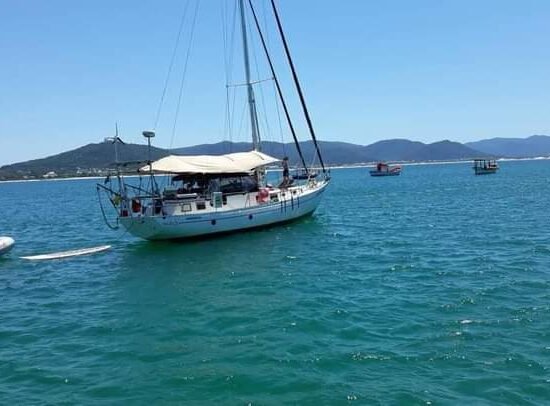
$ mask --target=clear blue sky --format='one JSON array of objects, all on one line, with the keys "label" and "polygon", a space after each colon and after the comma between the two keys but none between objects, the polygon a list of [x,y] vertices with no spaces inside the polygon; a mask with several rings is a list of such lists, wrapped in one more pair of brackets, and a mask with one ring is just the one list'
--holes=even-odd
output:
[{"label": "clear blue sky", "polygon": [[[449,139],[463,142],[497,136],[509,137],[550,134],[550,2],[545,0],[460,0],[380,1],[278,0],[281,15],[319,138],[366,144],[389,138],[406,138],[427,142]],[[0,165],[57,153],[111,136],[118,120],[123,139],[141,143],[140,130],[152,128],[183,8],[188,0],[138,1],[0,0],[2,23],[0,39]],[[176,140],[170,140],[174,109],[184,50],[179,51],[155,142],[159,146],[181,146],[224,140],[225,86],[221,2],[234,0],[201,0]],[[238,76],[241,65],[235,64],[234,82],[243,81]],[[255,0],[260,11],[265,0]],[[182,48],[189,33],[184,29]]]}]

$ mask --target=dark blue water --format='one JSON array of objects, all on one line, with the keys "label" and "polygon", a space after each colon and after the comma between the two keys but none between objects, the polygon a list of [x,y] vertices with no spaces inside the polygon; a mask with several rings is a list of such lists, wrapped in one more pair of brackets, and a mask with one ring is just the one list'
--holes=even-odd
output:
[{"label": "dark blue water", "polygon": [[[109,229],[102,223],[93,180],[0,184],[0,234],[14,236],[18,245],[0,264],[0,404],[399,404],[550,404],[550,242],[549,225],[550,161],[502,162],[500,174],[476,177],[468,164],[407,166],[399,178],[370,178],[366,169],[333,170],[333,182],[315,216],[285,226],[195,242],[145,242]],[[114,248],[105,254],[50,262],[27,262],[17,256],[108,244]]]}]

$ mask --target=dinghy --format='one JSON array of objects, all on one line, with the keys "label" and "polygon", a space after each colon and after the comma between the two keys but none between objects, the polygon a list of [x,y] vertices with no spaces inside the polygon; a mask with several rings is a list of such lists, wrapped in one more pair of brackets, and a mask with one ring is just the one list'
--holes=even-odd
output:
[{"label": "dinghy", "polygon": [[0,256],[7,253],[9,251],[13,248],[15,242],[13,238],[4,236],[3,236],[1,237],[0,238]]}]

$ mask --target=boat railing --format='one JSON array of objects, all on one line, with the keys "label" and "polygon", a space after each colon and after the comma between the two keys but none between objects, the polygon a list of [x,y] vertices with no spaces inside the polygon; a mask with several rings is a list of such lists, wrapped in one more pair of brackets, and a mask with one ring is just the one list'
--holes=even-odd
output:
[{"label": "boat railing", "polygon": [[[164,206],[168,207],[171,205],[189,202],[200,201],[212,206],[213,198],[207,193],[192,193],[176,194],[168,196],[161,194],[155,194],[150,191],[136,185],[125,184],[124,187],[137,193],[129,193],[124,189],[116,191],[109,187],[98,183],[98,187],[108,192],[111,203],[118,213],[119,217],[133,217],[137,216],[156,217],[165,215]],[[303,192],[303,186],[298,187],[296,186],[284,191],[277,189],[270,189],[266,203],[279,203],[286,199],[282,197],[288,194],[290,199],[297,199]],[[232,196],[245,195],[244,203],[244,207],[251,207],[257,204],[256,196],[258,191],[239,191],[237,192],[219,192],[221,195],[221,207],[225,206],[227,199]],[[317,180],[311,179],[309,182],[310,187],[316,184]]]}]

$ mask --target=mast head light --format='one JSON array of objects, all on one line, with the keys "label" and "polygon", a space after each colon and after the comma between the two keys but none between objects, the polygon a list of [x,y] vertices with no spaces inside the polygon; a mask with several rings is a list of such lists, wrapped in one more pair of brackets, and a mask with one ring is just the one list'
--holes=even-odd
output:
[{"label": "mast head light", "polygon": [[154,138],[155,136],[155,132],[153,131],[143,131],[142,134],[145,138]]}]

